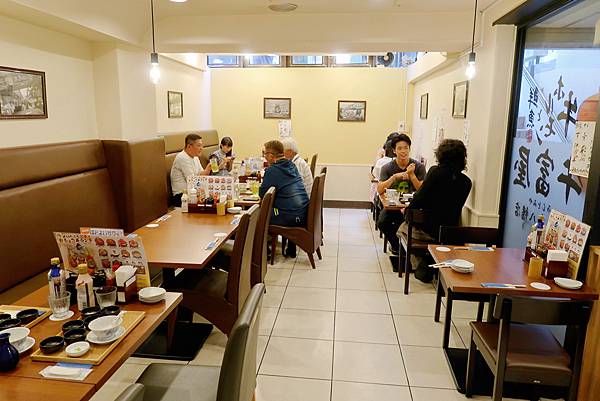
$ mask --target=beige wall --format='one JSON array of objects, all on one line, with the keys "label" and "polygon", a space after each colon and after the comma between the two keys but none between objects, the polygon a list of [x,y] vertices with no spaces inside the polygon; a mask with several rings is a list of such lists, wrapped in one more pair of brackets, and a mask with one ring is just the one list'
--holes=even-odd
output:
[{"label": "beige wall", "polygon": [[[264,142],[278,137],[278,119],[263,119],[263,97],[292,97],[292,135],[298,141],[302,155],[319,153],[319,164],[335,164],[372,165],[375,153],[390,132],[397,130],[399,121],[405,119],[405,71],[401,69],[356,68],[255,68],[233,69],[215,69],[211,70],[213,124],[222,137],[226,135],[233,137],[236,153],[241,156],[258,155]],[[338,100],[367,100],[366,122],[337,122],[337,104]]]},{"label": "beige wall", "polygon": [[4,66],[44,71],[46,75],[46,86],[48,110],[48,118],[31,120],[0,120],[0,147],[7,147],[43,143],[67,141],[97,137],[95,107],[92,50],[89,42],[63,34],[0,16],[0,65]]}]

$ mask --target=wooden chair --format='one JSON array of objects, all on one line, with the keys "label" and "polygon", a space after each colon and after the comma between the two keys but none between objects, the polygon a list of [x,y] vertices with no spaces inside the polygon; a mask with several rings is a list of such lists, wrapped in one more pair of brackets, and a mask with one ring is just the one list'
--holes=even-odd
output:
[{"label": "wooden chair", "polygon": [[411,270],[411,266],[410,257],[415,251],[423,253],[427,253],[427,246],[433,242],[422,241],[415,239],[412,237],[414,225],[416,224],[421,225],[427,220],[427,211],[420,209],[414,209],[406,208],[404,219],[407,224],[407,236],[401,235],[400,239],[398,275],[402,278],[402,271],[404,267],[404,294],[408,294],[409,288],[409,274]]},{"label": "wooden chair", "polygon": [[251,265],[255,233],[260,209],[259,205],[254,205],[240,219],[231,256],[231,261],[227,272],[216,268],[208,268],[201,270],[193,270],[187,269],[176,277],[173,285],[170,289],[183,293],[183,299],[180,305],[201,315],[215,325],[225,334],[229,334],[251,289]]},{"label": "wooden chair", "polygon": [[253,401],[256,384],[256,362],[258,334],[258,324],[260,320],[262,299],[265,291],[264,284],[257,284],[252,289],[229,335],[221,367],[154,363],[147,367],[135,384],[130,385],[116,401]]},{"label": "wooden chair", "polygon": [[[323,209],[324,202],[323,200],[321,207],[321,228],[322,234],[321,245],[324,245],[323,224],[324,226]],[[320,173],[322,175],[324,175],[324,180],[326,179],[327,171],[327,166],[323,166]]]},{"label": "wooden chair", "polygon": [[313,154],[313,155],[310,162],[310,167],[311,173],[313,176],[314,178],[315,174],[318,154]]},{"label": "wooden chair", "polygon": [[273,225],[269,226],[269,233],[272,237],[271,256],[271,264],[275,264],[274,263],[278,234],[284,238],[281,246],[285,246],[285,239],[292,241],[307,253],[311,264],[312,268],[316,268],[313,254],[316,252],[319,259],[322,259],[320,248],[322,241],[322,208],[325,178],[325,174],[321,174],[315,177],[311,193],[307,219],[307,227],[289,227]]},{"label": "wooden chair", "polygon": [[[587,325],[591,311],[592,302],[550,298],[528,297],[512,297],[500,295],[494,309],[494,317],[500,319],[500,323],[470,322],[472,330],[467,369],[466,388],[465,396],[471,397],[476,379],[476,369],[477,349],[494,374],[494,382],[492,400],[497,401],[502,399],[504,382],[516,382],[537,385],[550,385],[568,388],[567,401],[576,401]],[[550,329],[539,325],[568,325],[572,331],[574,342],[569,344],[568,350],[556,340]]]},{"label": "wooden chair", "polygon": [[[481,244],[487,246],[493,246],[498,245],[500,240],[499,235],[499,231],[497,228],[475,227],[441,226],[439,234],[439,244],[448,245]],[[438,279],[436,294],[436,299],[434,321],[439,322],[441,306],[441,298],[445,296],[443,287]],[[482,321],[484,303],[490,299],[486,296],[474,295],[472,301],[479,301],[479,306],[477,316],[477,321]]]}]

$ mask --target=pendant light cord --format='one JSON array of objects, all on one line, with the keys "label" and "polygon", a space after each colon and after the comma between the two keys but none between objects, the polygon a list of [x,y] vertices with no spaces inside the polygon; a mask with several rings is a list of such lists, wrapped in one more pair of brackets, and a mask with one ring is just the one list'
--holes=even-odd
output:
[{"label": "pendant light cord", "polygon": [[472,39],[471,52],[472,54],[474,50],[474,44],[475,34],[476,24],[477,6],[478,0],[475,0],[474,16],[473,21]]},{"label": "pendant light cord", "polygon": [[152,35],[152,43],[153,53],[156,53],[155,46],[155,34],[154,17],[154,13],[153,0],[150,0],[151,4],[151,17]]}]

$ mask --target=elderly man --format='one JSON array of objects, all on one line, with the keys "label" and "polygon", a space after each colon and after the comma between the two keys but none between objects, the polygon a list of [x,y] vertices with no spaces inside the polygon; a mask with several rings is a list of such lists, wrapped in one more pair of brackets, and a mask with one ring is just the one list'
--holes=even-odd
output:
[{"label": "elderly man", "polygon": [[299,152],[298,146],[295,140],[291,138],[286,138],[281,141],[283,145],[284,151],[284,155],[287,159],[292,161],[295,165],[301,177],[308,196],[310,197],[312,189],[313,181],[313,177],[312,173],[308,164],[304,159],[300,157]]},{"label": "elderly man", "polygon": [[197,175],[210,175],[210,164],[207,164],[206,168],[202,168],[200,161],[198,157],[202,152],[203,148],[202,137],[196,134],[188,134],[185,138],[185,146],[183,150],[177,154],[173,163],[170,174],[172,193],[171,202],[176,206],[181,206],[181,198],[183,191],[187,189],[187,177]]},{"label": "elderly man", "polygon": [[[285,158],[283,144],[278,140],[273,140],[264,144],[264,148],[263,153],[269,165],[265,172],[259,192],[261,199],[270,187],[275,187],[275,194],[271,219],[271,224],[285,226],[305,226],[309,203],[309,199],[298,171],[292,161]],[[292,257],[296,257],[296,245],[289,241],[285,255]]]}]

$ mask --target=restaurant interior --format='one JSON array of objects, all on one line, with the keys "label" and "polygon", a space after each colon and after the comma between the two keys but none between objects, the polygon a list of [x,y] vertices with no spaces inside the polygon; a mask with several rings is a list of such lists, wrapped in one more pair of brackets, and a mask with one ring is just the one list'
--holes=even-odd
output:
[{"label": "restaurant interior", "polygon": [[600,0],[218,0],[0,0],[0,400],[91,401],[307,401],[600,400],[600,185]]}]

